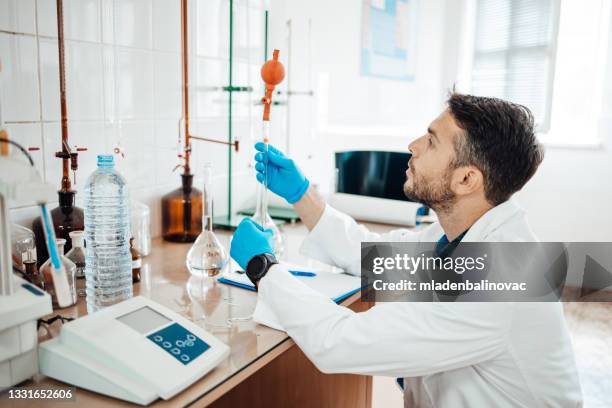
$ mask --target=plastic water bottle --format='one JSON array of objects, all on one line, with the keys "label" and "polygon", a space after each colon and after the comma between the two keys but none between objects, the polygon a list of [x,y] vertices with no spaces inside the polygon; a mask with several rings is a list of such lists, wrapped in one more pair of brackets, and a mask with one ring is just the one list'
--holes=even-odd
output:
[{"label": "plastic water bottle", "polygon": [[85,268],[87,309],[90,313],[132,297],[132,276],[131,255],[129,246],[130,228],[129,200],[127,186],[125,180],[115,169],[113,155],[98,155],[97,170],[92,173],[86,182],[85,191],[85,207],[84,216],[86,239],[86,264]]}]

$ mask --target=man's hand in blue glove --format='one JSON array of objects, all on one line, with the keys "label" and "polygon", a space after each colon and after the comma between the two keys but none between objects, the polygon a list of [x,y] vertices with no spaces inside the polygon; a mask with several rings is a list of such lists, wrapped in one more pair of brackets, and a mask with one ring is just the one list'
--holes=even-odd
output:
[{"label": "man's hand in blue glove", "polygon": [[255,144],[255,148],[258,152],[255,156],[256,163],[255,168],[257,172],[256,178],[260,183],[264,184],[267,162],[267,187],[273,192],[287,200],[291,204],[293,204],[301,199],[309,187],[309,182],[304,176],[292,160],[288,158],[281,152],[269,144],[267,153],[264,142],[259,142]]},{"label": "man's hand in blue glove", "polygon": [[254,257],[265,253],[270,254],[274,254],[273,234],[270,229],[263,230],[262,227],[249,218],[245,218],[238,226],[232,238],[230,246],[230,255],[240,266],[245,271],[249,261]]}]

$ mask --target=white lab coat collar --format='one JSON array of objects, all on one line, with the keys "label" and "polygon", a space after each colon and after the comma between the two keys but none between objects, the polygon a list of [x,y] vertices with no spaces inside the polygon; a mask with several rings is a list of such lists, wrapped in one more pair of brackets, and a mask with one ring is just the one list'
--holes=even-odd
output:
[{"label": "white lab coat collar", "polygon": [[[478,219],[469,229],[462,242],[478,242],[491,241],[492,235],[496,235],[497,239],[501,238],[494,233],[497,231],[503,231],[502,236],[503,241],[509,239],[513,241],[518,239],[511,234],[513,233],[521,235],[520,240],[524,240],[528,241],[533,240],[530,235],[526,235],[524,231],[531,231],[526,220],[525,211],[518,205],[514,199],[509,200],[494,207],[489,210]],[[423,242],[437,242],[445,233],[438,221],[424,230],[421,231],[418,237],[418,241]],[[505,228],[510,222],[518,222],[517,228]],[[505,227],[500,229],[503,225]]]},{"label": "white lab coat collar", "polygon": [[510,199],[490,209],[484,214],[472,225],[463,239],[462,242],[476,242],[487,241],[494,232],[501,226],[510,220],[525,213],[524,209],[519,206],[513,198]]}]

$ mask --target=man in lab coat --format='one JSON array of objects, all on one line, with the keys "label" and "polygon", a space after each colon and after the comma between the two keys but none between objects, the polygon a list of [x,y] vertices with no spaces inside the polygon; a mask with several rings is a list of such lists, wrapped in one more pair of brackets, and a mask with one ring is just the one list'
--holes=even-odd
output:
[{"label": "man in lab coat", "polygon": [[[574,407],[583,405],[572,347],[560,303],[382,303],[360,314],[339,305],[303,284],[274,259],[270,234],[249,220],[239,225],[231,244],[231,256],[241,265],[258,288],[259,294],[254,318],[261,323],[285,330],[322,372],[394,376],[404,378],[405,407]],[[446,110],[429,125],[427,133],[408,145],[413,157],[409,161],[404,188],[407,195],[434,209],[440,221],[418,232],[400,229],[384,234],[372,233],[349,217],[326,204],[291,160],[272,147],[266,152],[261,144],[256,145],[257,179],[263,181],[267,162],[268,188],[292,204],[309,230],[301,249],[304,254],[326,263],[336,265],[355,275],[360,274],[360,242],[365,241],[456,242],[481,242],[536,241],[524,212],[511,198],[534,174],[543,158],[543,151],[536,138],[533,117],[527,108],[497,99],[452,93]]]}]

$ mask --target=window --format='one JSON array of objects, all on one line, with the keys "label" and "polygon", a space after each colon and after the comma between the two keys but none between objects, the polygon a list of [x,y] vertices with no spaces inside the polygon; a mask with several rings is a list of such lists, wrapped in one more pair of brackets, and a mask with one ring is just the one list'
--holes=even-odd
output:
[{"label": "window", "polygon": [[524,105],[531,109],[535,117],[539,132],[546,132],[550,126],[557,33],[559,18],[559,7],[558,0],[477,0],[475,12],[474,50],[471,77],[471,94],[497,97]]}]

